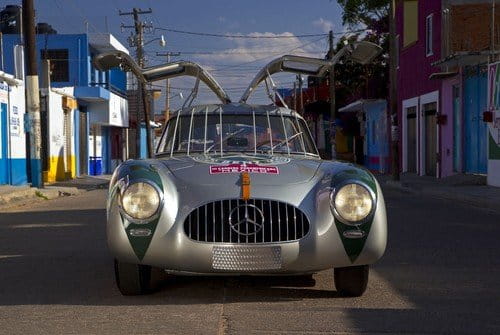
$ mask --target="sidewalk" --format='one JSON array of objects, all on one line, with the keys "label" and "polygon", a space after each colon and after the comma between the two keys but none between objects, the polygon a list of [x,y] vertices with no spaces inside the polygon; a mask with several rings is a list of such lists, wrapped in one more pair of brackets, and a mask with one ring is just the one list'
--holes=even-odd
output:
[{"label": "sidewalk", "polygon": [[36,201],[51,200],[63,196],[67,196],[76,195],[88,191],[96,189],[104,189],[108,187],[111,175],[102,175],[100,176],[84,176],[75,178],[75,179],[48,184],[47,183],[43,189],[33,188],[28,185],[18,186],[4,185],[0,185],[0,210],[6,208],[21,206]]},{"label": "sidewalk", "polygon": [[489,209],[500,210],[500,188],[486,185],[486,177],[479,175],[467,175],[461,174],[439,179],[427,176],[418,176],[414,174],[401,174],[400,181],[394,181],[390,175],[383,175],[377,174],[376,177],[383,188],[390,188],[417,195],[428,196],[465,203],[475,206]]}]

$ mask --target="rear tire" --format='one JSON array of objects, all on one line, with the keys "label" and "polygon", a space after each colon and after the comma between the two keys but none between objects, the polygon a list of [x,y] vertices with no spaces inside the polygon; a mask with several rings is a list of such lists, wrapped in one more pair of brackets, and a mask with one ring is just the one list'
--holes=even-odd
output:
[{"label": "rear tire", "polygon": [[369,265],[363,265],[361,266],[357,266],[338,268],[334,268],[334,280],[337,291],[341,296],[357,297],[361,296],[365,291],[367,287],[368,280],[369,274]]},{"label": "rear tire", "polygon": [[139,295],[149,293],[151,289],[151,266],[138,264],[123,263],[115,259],[114,263],[116,284],[122,295]]}]

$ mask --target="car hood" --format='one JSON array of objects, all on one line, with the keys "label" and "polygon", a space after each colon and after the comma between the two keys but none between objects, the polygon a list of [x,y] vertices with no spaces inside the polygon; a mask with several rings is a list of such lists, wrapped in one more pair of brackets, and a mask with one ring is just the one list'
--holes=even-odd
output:
[{"label": "car hood", "polygon": [[203,186],[214,185],[233,185],[239,182],[241,171],[249,171],[251,174],[251,181],[252,185],[265,185],[269,186],[273,185],[294,184],[309,182],[317,173],[322,162],[320,159],[302,158],[298,158],[283,156],[257,156],[237,155],[220,157],[199,155],[201,156],[180,157],[176,157],[160,160],[176,178],[180,179],[183,183]]}]

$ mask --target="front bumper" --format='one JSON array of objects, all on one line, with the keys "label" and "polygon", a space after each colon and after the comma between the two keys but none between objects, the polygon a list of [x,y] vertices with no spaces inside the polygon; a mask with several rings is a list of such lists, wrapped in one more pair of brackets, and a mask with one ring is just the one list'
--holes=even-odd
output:
[{"label": "front bumper", "polygon": [[385,206],[383,196],[378,197],[376,210],[371,228],[361,253],[353,262],[349,257],[342,242],[329,207],[328,192],[323,192],[306,203],[316,204],[308,209],[296,204],[307,216],[311,225],[309,233],[300,240],[287,242],[259,243],[245,244],[200,242],[191,240],[184,232],[183,223],[193,206],[177,207],[178,211],[173,215],[165,208],[143,259],[139,259],[133,250],[116,203],[112,203],[109,208],[107,230],[109,247],[114,257],[123,262],[145,264],[165,269],[169,272],[183,274],[231,274],[236,275],[247,274],[295,274],[310,273],[330,268],[369,264],[373,263],[381,257],[385,250],[387,235]]}]

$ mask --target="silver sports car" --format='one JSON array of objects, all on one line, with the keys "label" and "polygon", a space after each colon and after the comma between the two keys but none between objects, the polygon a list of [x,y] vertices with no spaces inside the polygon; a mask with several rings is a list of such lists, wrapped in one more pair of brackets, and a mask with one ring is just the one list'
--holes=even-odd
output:
[{"label": "silver sports car", "polygon": [[271,74],[282,71],[322,75],[330,65],[327,61],[295,56],[284,56],[272,62],[260,72],[238,103],[231,103],[229,97],[211,76],[197,65],[189,62],[176,62],[141,70],[123,53],[99,55],[94,64],[102,69],[118,65],[125,66],[146,82],[182,75],[192,75],[207,84],[221,100],[220,104],[189,106],[178,111],[167,123],[153,159],[126,161],[117,168],[111,180],[107,208],[107,233],[109,247],[115,259],[116,282],[121,292],[127,295],[149,292],[152,271],[158,269],[177,275],[305,275],[332,268],[337,291],[346,296],[361,296],[367,287],[369,266],[378,260],[385,251],[387,235],[385,203],[379,184],[369,171],[350,163],[321,160],[304,119],[288,107],[246,104],[246,100],[261,81],[272,86]]}]

